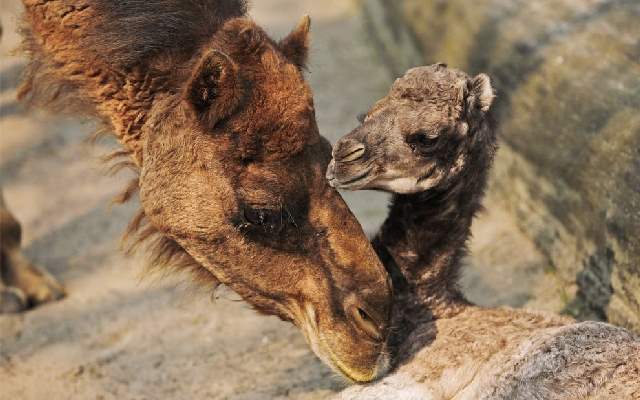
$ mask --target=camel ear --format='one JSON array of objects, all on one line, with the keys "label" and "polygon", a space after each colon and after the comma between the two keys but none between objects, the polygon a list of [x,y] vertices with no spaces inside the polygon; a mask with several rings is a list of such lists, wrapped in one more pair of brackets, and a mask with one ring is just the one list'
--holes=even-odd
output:
[{"label": "camel ear", "polygon": [[192,73],[186,88],[184,96],[198,116],[208,128],[212,128],[218,121],[229,116],[239,105],[241,95],[237,67],[233,61],[225,54],[216,50],[210,50],[204,54]]},{"label": "camel ear", "polygon": [[490,77],[482,72],[467,82],[468,93],[467,94],[467,104],[468,110],[472,113],[479,111],[484,113],[489,111],[495,97],[495,93],[492,87]]},{"label": "camel ear", "polygon": [[305,69],[309,51],[309,45],[310,17],[306,14],[301,20],[295,29],[279,42],[279,47],[280,49],[286,57],[301,68]]}]

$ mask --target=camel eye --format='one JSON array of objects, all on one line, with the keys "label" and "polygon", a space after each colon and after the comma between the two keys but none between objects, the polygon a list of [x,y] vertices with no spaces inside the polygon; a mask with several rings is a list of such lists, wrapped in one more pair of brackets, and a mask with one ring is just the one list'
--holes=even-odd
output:
[{"label": "camel eye", "polygon": [[256,227],[261,227],[268,232],[277,232],[282,225],[283,221],[283,216],[280,210],[257,208],[244,208],[244,217],[246,222]]},{"label": "camel eye", "polygon": [[427,133],[423,132],[418,132],[408,136],[406,140],[409,145],[413,151],[423,154],[428,153],[434,149],[438,143],[439,136],[435,137],[430,137]]}]

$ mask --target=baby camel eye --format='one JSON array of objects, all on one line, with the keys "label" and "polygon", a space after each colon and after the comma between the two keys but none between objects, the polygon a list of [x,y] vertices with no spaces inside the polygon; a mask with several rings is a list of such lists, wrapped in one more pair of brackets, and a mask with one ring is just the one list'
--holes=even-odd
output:
[{"label": "baby camel eye", "polygon": [[438,144],[439,136],[435,137],[431,137],[425,132],[417,132],[406,137],[406,142],[411,148],[414,152],[424,153],[428,152],[434,148]]}]

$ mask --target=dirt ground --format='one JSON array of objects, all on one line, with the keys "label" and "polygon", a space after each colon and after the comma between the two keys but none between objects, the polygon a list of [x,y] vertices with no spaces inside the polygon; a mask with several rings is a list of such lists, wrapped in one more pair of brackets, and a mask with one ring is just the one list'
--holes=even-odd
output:
[{"label": "dirt ground", "polygon": [[[0,47],[1,66],[0,111],[0,179],[9,205],[23,225],[25,252],[64,283],[69,294],[64,300],[18,315],[0,316],[0,400],[35,399],[324,399],[346,384],[315,358],[295,328],[274,318],[258,316],[229,291],[221,290],[213,300],[210,293],[195,292],[182,277],[141,278],[144,255],[126,258],[119,250],[120,235],[138,205],[109,207],[110,199],[121,189],[129,176],[107,177],[98,157],[114,145],[108,141],[91,146],[83,141],[92,130],[91,123],[26,111],[13,99],[23,60],[8,53],[18,42],[14,24],[20,8],[17,0],[2,0],[0,12],[4,33]],[[334,141],[356,125],[356,116],[386,92],[393,79],[374,56],[354,6],[346,0],[263,0],[253,2],[252,16],[276,37],[283,36],[305,12],[312,16],[313,47],[308,78],[314,88],[320,131]],[[475,225],[470,266],[463,281],[469,297],[485,305],[506,304],[558,310],[563,306],[552,275],[544,273],[545,261],[500,209],[498,200],[489,199],[487,212]],[[386,214],[386,195],[365,192],[344,194],[368,233],[373,233]]]}]

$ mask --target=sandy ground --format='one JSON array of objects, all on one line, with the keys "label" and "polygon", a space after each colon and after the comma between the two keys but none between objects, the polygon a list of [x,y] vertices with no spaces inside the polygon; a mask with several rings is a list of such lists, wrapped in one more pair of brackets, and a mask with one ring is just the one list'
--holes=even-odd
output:
[{"label": "sandy ground", "polygon": [[[119,238],[137,204],[109,208],[109,201],[127,181],[127,174],[106,178],[98,157],[114,145],[108,142],[90,146],[82,141],[92,130],[90,123],[25,111],[14,100],[15,88],[23,60],[8,54],[18,41],[14,30],[19,4],[16,0],[3,0],[0,10],[4,33],[0,48],[2,83],[0,91],[0,177],[8,204],[23,224],[25,253],[63,282],[70,294],[64,300],[18,315],[0,316],[0,399],[312,399],[324,399],[346,384],[315,358],[295,328],[274,318],[258,316],[228,291],[221,291],[213,301],[208,293],[196,292],[181,278],[141,279],[143,255],[126,259],[119,250]],[[373,54],[354,8],[348,1],[255,0],[252,16],[277,38],[285,34],[305,12],[313,19],[313,47],[309,77],[315,93],[320,130],[333,141],[356,125],[356,115],[385,93],[392,79]],[[472,258],[463,283],[470,298],[487,305],[506,304],[559,310],[562,306],[552,276],[543,273],[545,261],[500,209],[498,201],[489,200],[488,211],[476,224]],[[365,192],[344,194],[368,233],[374,232],[386,214],[386,196]]]}]

